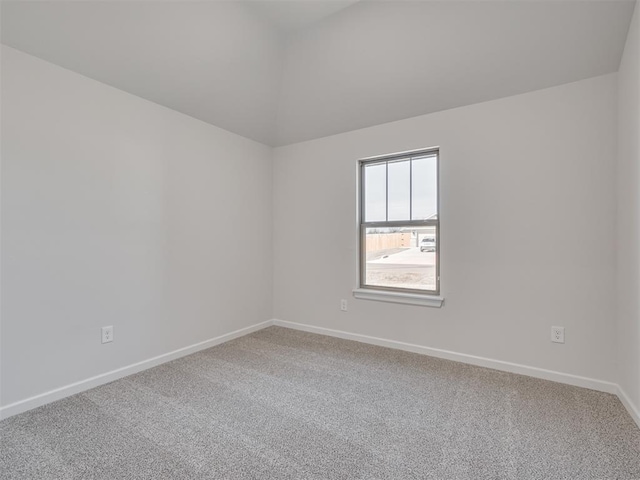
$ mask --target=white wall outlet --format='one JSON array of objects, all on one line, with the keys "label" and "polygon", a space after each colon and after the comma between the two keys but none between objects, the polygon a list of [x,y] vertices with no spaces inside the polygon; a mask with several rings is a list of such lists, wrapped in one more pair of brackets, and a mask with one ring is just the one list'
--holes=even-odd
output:
[{"label": "white wall outlet", "polygon": [[555,326],[551,326],[551,341],[555,343],[565,343],[565,336],[564,327]]},{"label": "white wall outlet", "polygon": [[347,311],[348,309],[348,304],[346,299],[341,299],[340,304],[340,310],[343,311]]},{"label": "white wall outlet", "polygon": [[104,326],[106,327],[102,327],[101,331],[102,335],[102,343],[108,343],[112,342],[114,337],[113,326]]}]

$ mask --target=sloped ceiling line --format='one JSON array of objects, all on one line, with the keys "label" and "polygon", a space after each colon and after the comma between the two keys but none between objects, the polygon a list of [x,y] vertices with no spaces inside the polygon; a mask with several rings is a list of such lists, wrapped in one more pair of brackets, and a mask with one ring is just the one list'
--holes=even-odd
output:
[{"label": "sloped ceiling line", "polygon": [[617,71],[635,3],[631,0],[515,1],[399,1],[345,0],[239,1],[202,2],[4,1],[1,5],[2,43],[110,85],[268,145],[283,145],[571,82]]}]

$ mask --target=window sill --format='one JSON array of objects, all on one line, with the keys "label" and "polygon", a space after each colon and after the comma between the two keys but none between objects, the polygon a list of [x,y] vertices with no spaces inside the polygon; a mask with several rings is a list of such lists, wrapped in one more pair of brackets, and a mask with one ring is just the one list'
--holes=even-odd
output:
[{"label": "window sill", "polygon": [[369,300],[379,301],[403,304],[441,308],[444,302],[444,297],[410,293],[394,292],[369,289],[360,288],[352,290],[355,298]]}]

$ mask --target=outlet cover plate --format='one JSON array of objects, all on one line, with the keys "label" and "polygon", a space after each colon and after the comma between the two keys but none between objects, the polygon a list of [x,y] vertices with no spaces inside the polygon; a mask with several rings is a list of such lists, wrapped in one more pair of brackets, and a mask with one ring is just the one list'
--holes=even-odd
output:
[{"label": "outlet cover plate", "polygon": [[102,343],[109,343],[113,341],[114,334],[113,333],[113,326],[104,326],[106,327],[102,327],[101,332]]},{"label": "outlet cover plate", "polygon": [[551,341],[555,343],[565,343],[565,336],[564,327],[555,326],[551,326]]}]

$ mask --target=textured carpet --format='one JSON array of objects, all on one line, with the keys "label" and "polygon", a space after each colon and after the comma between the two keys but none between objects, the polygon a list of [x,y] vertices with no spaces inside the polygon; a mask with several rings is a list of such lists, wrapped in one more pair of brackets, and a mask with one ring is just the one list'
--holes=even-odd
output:
[{"label": "textured carpet", "polygon": [[536,379],[328,337],[273,327],[8,419],[0,423],[0,478],[7,479],[523,479],[640,479],[640,432],[615,396]]}]

